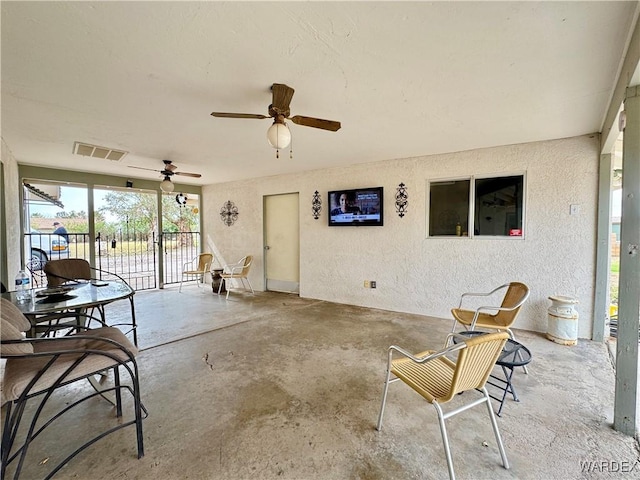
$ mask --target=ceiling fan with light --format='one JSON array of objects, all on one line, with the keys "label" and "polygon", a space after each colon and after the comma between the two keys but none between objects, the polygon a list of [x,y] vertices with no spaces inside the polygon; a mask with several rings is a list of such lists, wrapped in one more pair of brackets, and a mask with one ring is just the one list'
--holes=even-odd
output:
[{"label": "ceiling fan with light", "polygon": [[321,129],[335,132],[341,128],[340,122],[304,116],[296,115],[290,118],[290,104],[295,90],[287,85],[283,84],[274,83],[271,88],[272,92],[272,102],[268,109],[268,115],[258,114],[231,113],[219,112],[212,112],[211,115],[215,117],[226,118],[257,119],[264,119],[273,118],[273,123],[267,132],[267,138],[271,146],[276,149],[276,157],[278,157],[278,151],[287,147],[291,141],[291,134],[285,120],[289,120],[298,125]]},{"label": "ceiling fan with light", "polygon": [[158,172],[165,177],[160,184],[161,190],[166,193],[171,193],[174,189],[174,185],[171,181],[171,177],[174,175],[178,175],[191,177],[196,178],[200,178],[202,174],[176,171],[177,167],[173,164],[171,160],[163,160],[164,166],[162,170],[151,169],[147,168],[134,166],[130,165],[129,167],[139,169]]}]

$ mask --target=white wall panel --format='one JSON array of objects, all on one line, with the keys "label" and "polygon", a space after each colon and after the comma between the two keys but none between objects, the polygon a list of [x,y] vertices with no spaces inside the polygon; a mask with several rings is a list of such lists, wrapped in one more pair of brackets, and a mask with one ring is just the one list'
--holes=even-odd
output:
[{"label": "white wall panel", "polygon": [[[250,281],[258,290],[263,289],[263,241],[262,208],[264,195],[300,192],[300,296],[394,311],[431,315],[451,319],[449,309],[456,305],[463,291],[487,291],[498,285],[514,280],[524,281],[532,288],[532,294],[515,327],[546,332],[548,296],[554,294],[577,296],[580,316],[579,337],[590,337],[594,294],[597,183],[599,140],[597,134],[573,138],[403,159],[207,186],[203,190],[205,244],[215,252],[222,263],[234,261],[247,254],[256,255]],[[526,172],[525,239],[495,239],[425,238],[427,180],[439,178]],[[384,227],[327,227],[328,190],[380,186],[385,188]],[[408,213],[401,219],[395,212],[395,191],[401,181],[407,186],[409,201]],[[219,210],[227,199],[236,203],[240,216],[235,225],[228,227],[220,220]],[[323,210],[319,220],[312,218],[311,203],[315,189],[322,194]],[[377,280],[377,289],[363,288],[363,280]],[[305,162],[300,147],[295,158],[277,161]],[[580,205],[580,214],[570,215],[570,204]]]}]

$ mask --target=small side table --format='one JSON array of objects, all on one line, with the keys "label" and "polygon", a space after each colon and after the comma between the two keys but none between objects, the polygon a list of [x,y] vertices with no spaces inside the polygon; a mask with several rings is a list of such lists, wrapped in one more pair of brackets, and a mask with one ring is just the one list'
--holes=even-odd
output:
[{"label": "small side table", "polygon": [[222,286],[220,293],[226,293],[226,288],[221,276],[223,269],[221,268],[219,269],[212,269],[211,273],[212,281],[212,289],[213,293],[218,294],[218,290],[220,287],[221,282]]},{"label": "small side table", "polygon": [[[532,358],[531,352],[523,345],[509,338],[504,347],[496,362],[502,369],[504,375],[504,379],[494,375],[490,375],[490,379],[500,383],[494,383],[487,379],[487,383],[497,388],[502,391],[502,397],[490,396],[501,403],[496,415],[500,416],[508,393],[510,393],[516,402],[520,401],[511,380],[514,372],[514,368],[527,365],[531,362]],[[457,333],[470,338],[488,333],[481,331],[467,331]],[[456,342],[456,337],[452,337],[455,344]]]}]

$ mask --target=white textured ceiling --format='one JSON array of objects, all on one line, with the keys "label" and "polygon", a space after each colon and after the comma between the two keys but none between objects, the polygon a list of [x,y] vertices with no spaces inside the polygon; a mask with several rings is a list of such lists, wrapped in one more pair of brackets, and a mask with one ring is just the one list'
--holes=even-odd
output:
[{"label": "white textured ceiling", "polygon": [[[180,170],[203,173],[200,180],[179,177],[182,183],[206,184],[359,163],[574,136],[600,131],[638,8],[638,2],[185,2],[1,2],[1,134],[19,163],[121,175],[132,178],[157,178],[157,174],[127,167],[162,168],[161,159],[172,159]],[[267,114],[271,83],[284,83],[297,90],[290,105],[292,114],[342,121],[342,129],[335,133],[291,124],[294,157],[282,153],[279,160],[265,139],[271,121],[211,118],[211,111]],[[75,140],[130,152],[120,163],[72,155]]]}]

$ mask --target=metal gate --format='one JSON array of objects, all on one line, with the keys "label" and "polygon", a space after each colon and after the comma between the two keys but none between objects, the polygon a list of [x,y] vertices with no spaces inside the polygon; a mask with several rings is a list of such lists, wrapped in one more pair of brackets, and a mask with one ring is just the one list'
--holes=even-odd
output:
[{"label": "metal gate", "polygon": [[103,236],[99,233],[96,239],[96,267],[104,271],[114,273],[125,279],[134,290],[156,289],[158,284],[156,262],[156,246],[155,231],[150,235],[137,232],[130,234],[121,233],[111,236]]},{"label": "metal gate", "polygon": [[172,284],[180,282],[182,274],[186,264],[193,261],[200,254],[200,232],[162,232],[162,245],[164,256],[164,284]]}]

